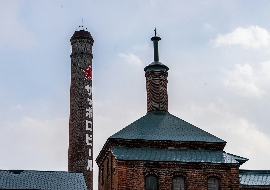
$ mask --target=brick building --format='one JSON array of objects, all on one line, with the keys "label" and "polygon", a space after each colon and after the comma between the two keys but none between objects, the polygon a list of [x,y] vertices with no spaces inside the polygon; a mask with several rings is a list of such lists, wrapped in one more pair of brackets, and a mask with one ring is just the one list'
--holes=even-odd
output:
[{"label": "brick building", "polygon": [[240,170],[239,166],[243,164],[249,159],[224,152],[225,141],[173,115],[168,112],[167,78],[169,68],[165,65],[159,62],[158,47],[158,41],[162,39],[155,34],[151,39],[154,45],[154,62],[144,68],[146,80],[147,100],[147,114],[108,138],[96,160],[99,170],[98,186],[99,190],[143,190],[141,189],[152,190],[207,190],[251,189],[270,189],[270,171],[262,171]]}]

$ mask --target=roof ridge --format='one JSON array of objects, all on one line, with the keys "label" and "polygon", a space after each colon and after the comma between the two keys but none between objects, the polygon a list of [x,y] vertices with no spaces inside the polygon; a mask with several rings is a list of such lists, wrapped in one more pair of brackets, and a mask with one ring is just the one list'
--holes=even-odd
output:
[{"label": "roof ridge", "polygon": [[14,172],[18,171],[22,172],[26,171],[37,172],[58,172],[73,173],[82,173],[82,172],[68,171],[49,171],[35,170],[15,170],[17,169],[13,170],[7,170],[9,169],[6,170],[0,169],[0,173],[2,171],[7,171],[11,172],[16,171]]}]

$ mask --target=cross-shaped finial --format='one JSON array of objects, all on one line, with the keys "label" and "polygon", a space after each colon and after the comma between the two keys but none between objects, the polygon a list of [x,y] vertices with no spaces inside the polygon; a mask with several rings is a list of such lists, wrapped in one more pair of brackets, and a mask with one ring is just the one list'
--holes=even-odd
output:
[{"label": "cross-shaped finial", "polygon": [[154,31],[155,31],[155,37],[156,35],[156,27]]}]

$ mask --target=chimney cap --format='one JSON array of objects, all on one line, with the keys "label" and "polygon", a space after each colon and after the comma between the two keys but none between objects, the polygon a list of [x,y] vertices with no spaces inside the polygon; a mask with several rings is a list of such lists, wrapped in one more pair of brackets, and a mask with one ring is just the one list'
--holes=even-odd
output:
[{"label": "chimney cap", "polygon": [[158,36],[155,36],[151,38],[151,41],[157,40],[158,41],[162,39]]},{"label": "chimney cap", "polygon": [[82,29],[84,30],[75,31],[73,35],[70,40],[71,41],[75,39],[88,39],[86,38],[91,39],[93,40],[93,38],[90,33],[89,31]]},{"label": "chimney cap", "polygon": [[152,63],[145,67],[144,70],[146,72],[152,70],[164,70],[168,71],[170,69],[168,67],[160,62],[152,62]]}]

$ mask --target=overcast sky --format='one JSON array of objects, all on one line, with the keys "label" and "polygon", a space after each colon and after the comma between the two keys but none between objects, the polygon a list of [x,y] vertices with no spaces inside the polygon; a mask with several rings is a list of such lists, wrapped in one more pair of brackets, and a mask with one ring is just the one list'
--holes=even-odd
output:
[{"label": "overcast sky", "polygon": [[[199,0],[181,1],[177,0],[165,1],[158,0],[148,1],[144,0],[84,1],[66,0],[52,1],[42,1],[26,0],[22,1],[0,0],[0,151],[0,169],[57,170],[67,171],[70,70],[70,55],[71,51],[70,38],[83,20],[94,39],[93,54],[94,148],[95,159],[107,138],[124,127],[146,114],[146,97],[144,67],[153,61],[153,47],[150,39],[154,34],[153,28],[157,27],[157,33],[162,39],[159,44],[160,61],[170,67],[168,80],[169,112],[178,117],[228,142],[224,151],[251,159],[240,167],[246,169],[270,169],[269,163],[270,157],[270,33],[270,2],[261,0],[256,1],[242,0]],[[94,185],[97,189],[97,167],[95,163],[95,176]]]}]

